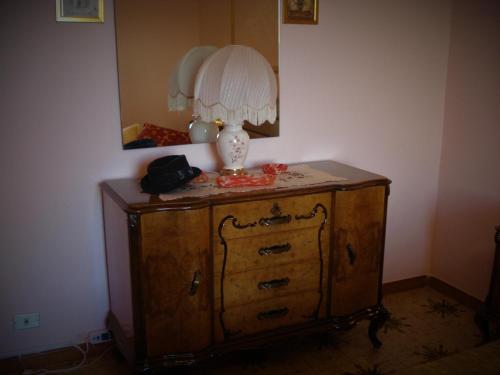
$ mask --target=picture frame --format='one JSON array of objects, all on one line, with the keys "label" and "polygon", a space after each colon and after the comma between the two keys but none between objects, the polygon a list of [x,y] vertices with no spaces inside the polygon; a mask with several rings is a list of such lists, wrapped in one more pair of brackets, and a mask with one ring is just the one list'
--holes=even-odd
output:
[{"label": "picture frame", "polygon": [[104,0],[56,0],[56,22],[73,22],[96,23],[104,23]]},{"label": "picture frame", "polygon": [[319,0],[283,0],[283,24],[310,24],[314,25],[318,24],[318,4]]}]

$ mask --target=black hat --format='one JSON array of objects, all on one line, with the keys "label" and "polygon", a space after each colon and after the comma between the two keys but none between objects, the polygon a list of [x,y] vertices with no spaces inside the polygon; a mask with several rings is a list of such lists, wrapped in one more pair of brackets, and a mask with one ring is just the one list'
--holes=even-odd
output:
[{"label": "black hat", "polygon": [[141,179],[141,186],[144,192],[152,194],[159,194],[167,192],[183,185],[201,174],[201,170],[195,167],[191,167],[186,159],[185,155],[169,155],[152,161],[148,166],[148,174]]}]

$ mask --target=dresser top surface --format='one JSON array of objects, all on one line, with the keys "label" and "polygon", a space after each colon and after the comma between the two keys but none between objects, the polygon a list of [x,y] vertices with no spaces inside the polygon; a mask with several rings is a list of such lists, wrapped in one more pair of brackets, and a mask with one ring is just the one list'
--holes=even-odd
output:
[{"label": "dresser top surface", "polygon": [[276,189],[271,186],[265,190],[252,191],[241,193],[226,193],[200,198],[184,198],[166,201],[161,200],[158,195],[153,195],[142,192],[138,179],[127,178],[104,181],[101,186],[105,192],[126,211],[139,213],[159,210],[196,208],[216,204],[271,198],[278,196],[283,196],[295,194],[304,194],[332,190],[348,190],[365,186],[388,185],[391,181],[386,177],[330,160],[323,161],[305,162],[299,164],[306,164],[313,168],[330,174],[334,176],[345,178],[345,180],[332,182],[326,182],[321,184],[281,189]]}]

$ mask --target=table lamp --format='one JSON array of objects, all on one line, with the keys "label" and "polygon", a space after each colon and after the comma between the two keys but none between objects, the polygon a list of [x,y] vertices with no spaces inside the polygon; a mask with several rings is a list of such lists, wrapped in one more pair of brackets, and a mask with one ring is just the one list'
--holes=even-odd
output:
[{"label": "table lamp", "polygon": [[257,126],[267,121],[273,124],[276,120],[277,108],[277,83],[275,75],[269,62],[257,51],[250,47],[238,45],[229,45],[212,54],[204,61],[197,74],[194,90],[194,114],[199,116],[203,121],[210,122],[218,120],[224,122],[224,128],[218,135],[217,148],[224,165],[221,174],[228,175],[238,175],[245,174],[244,164],[249,148],[249,136],[243,128],[244,120]]}]

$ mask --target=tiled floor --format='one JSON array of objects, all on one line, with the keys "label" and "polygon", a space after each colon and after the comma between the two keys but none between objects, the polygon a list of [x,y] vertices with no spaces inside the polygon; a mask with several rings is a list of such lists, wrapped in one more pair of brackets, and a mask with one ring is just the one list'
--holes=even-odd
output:
[{"label": "tiled floor", "polygon": [[[367,337],[368,322],[361,323],[349,331],[336,333],[331,339],[328,345],[320,347],[318,338],[305,338],[287,343],[261,353],[234,354],[217,363],[210,363],[197,368],[179,371],[183,374],[230,375],[234,374],[271,375],[300,374],[329,375],[386,375],[474,347],[480,342],[479,333],[473,321],[473,311],[432,289],[426,287],[389,295],[384,298],[384,304],[391,313],[391,318],[378,335],[384,344],[381,349],[373,349]],[[130,372],[123,360],[114,350],[110,350],[96,362],[81,369],[68,373],[83,375],[126,374]],[[20,359],[18,366],[26,366],[26,359]],[[93,357],[90,361],[97,359]]]}]

